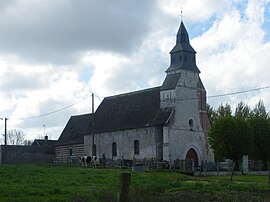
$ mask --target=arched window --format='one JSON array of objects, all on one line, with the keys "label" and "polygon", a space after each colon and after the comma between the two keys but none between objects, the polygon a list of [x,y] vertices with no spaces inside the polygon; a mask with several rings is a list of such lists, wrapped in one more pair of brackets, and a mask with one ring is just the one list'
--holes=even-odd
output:
[{"label": "arched window", "polygon": [[72,156],[73,155],[73,151],[71,146],[69,149],[69,156]]},{"label": "arched window", "polygon": [[134,154],[139,154],[139,142],[140,141],[136,140],[134,142]]},{"label": "arched window", "polygon": [[188,121],[190,128],[193,128],[194,124],[194,123],[193,119],[189,119],[189,123]]},{"label": "arched window", "polygon": [[112,156],[117,156],[117,144],[118,143],[114,142],[112,144]]}]

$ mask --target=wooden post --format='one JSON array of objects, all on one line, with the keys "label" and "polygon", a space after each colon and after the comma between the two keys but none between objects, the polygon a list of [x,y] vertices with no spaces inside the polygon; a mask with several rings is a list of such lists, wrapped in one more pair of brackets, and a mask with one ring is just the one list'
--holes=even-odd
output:
[{"label": "wooden post", "polygon": [[216,164],[217,170],[217,177],[219,174],[219,162],[217,160]]},{"label": "wooden post", "polygon": [[92,134],[92,156],[96,156],[96,150],[95,145],[94,141],[95,143],[94,132],[94,93],[92,93],[92,117],[91,128],[92,132],[91,130]]},{"label": "wooden post", "polygon": [[267,165],[268,173],[268,185],[270,185],[270,174],[269,165],[269,161],[267,161]]},{"label": "wooden post", "polygon": [[232,160],[232,164],[231,167],[232,165],[231,170],[231,176],[230,181],[234,180],[233,179],[234,172],[235,164]]},{"label": "wooden post", "polygon": [[126,202],[130,201],[128,199],[130,185],[131,177],[131,173],[121,173],[120,176],[120,187],[119,202]]}]

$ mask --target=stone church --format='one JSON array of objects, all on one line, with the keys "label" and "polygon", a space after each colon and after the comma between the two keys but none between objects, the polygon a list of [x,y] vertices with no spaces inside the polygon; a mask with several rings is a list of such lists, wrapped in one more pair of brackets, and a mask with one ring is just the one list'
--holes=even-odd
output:
[{"label": "stone church", "polygon": [[108,97],[104,99],[97,109],[95,113],[88,117],[88,124],[83,134],[84,138],[83,144],[84,148],[84,153],[88,155],[95,155],[100,159],[104,154],[107,158],[118,159],[150,159],[165,160],[171,162],[177,159],[190,159],[194,160],[195,164],[199,165],[201,161],[213,161],[213,154],[208,144],[208,133],[210,126],[206,110],[206,91],[200,78],[200,71],[196,64],[196,52],[190,44],[188,33],[182,21],[181,22],[176,38],[176,43],[170,53],[170,65],[166,71],[166,77],[162,85],[157,87]]}]

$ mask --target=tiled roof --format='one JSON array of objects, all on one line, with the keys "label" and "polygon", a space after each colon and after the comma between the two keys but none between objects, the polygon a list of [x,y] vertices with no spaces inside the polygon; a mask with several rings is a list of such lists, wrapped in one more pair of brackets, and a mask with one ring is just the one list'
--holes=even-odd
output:
[{"label": "tiled roof", "polygon": [[189,39],[188,33],[185,27],[183,22],[181,20],[181,23],[177,34],[176,43],[175,47],[172,49],[170,53],[172,53],[180,51],[187,51],[192,53],[196,53],[196,52],[192,47],[190,44]]},{"label": "tiled roof", "polygon": [[69,120],[61,134],[58,140],[58,141],[57,145],[72,144],[82,144],[84,141],[83,133],[88,123],[91,122],[92,118],[92,114],[83,114],[85,115],[81,115],[71,116]]},{"label": "tiled roof", "polygon": [[[160,109],[160,87],[153,88],[144,90],[110,97],[105,98],[100,105],[94,115],[94,124],[93,128],[95,133],[114,131],[129,129],[133,129],[165,124],[168,118],[170,113],[166,111]],[[89,134],[92,132],[92,125],[90,122],[85,132]]]},{"label": "tiled roof", "polygon": [[[180,69],[183,69],[191,71],[198,73],[200,73],[200,71],[197,66],[196,64],[195,57],[196,52],[192,47],[190,44],[189,39],[188,33],[183,23],[182,20],[177,34],[176,40],[176,44],[172,50],[170,51],[171,57],[171,64],[166,71],[167,73],[173,71]],[[183,57],[180,61],[179,56]]]},{"label": "tiled roof", "polygon": [[83,135],[92,133],[92,119],[93,121],[93,129],[95,134],[99,133],[124,130],[129,129],[143,128],[151,126],[155,126],[166,125],[172,112],[172,108],[160,108],[160,87],[157,87],[139,91],[108,97],[104,98],[104,99],[94,114],[88,114],[75,116],[71,116],[58,141],[57,145],[76,144],[81,144],[84,142]]},{"label": "tiled roof", "polygon": [[170,90],[175,88],[178,81],[181,75],[181,74],[178,73],[178,74],[167,75],[162,85],[160,90],[162,91],[165,90]]},{"label": "tiled roof", "polygon": [[35,146],[55,146],[55,145],[57,142],[57,140],[51,140],[39,139],[35,139],[32,145]]}]

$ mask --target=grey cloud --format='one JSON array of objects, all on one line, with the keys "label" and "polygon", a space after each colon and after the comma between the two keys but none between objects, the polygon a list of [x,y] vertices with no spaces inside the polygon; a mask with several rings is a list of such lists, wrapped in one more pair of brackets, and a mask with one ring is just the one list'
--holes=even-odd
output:
[{"label": "grey cloud", "polygon": [[[36,128],[40,126],[41,128],[44,123],[47,127],[49,127],[64,126],[62,125],[66,123],[65,122],[70,116],[78,113],[75,109],[71,107],[66,109],[62,111],[57,110],[61,109],[71,103],[64,103],[61,101],[59,101],[51,99],[46,99],[45,101],[41,102],[38,112],[37,116],[46,114],[51,112],[55,112],[56,113],[52,113],[45,116],[35,117],[35,115],[32,116],[35,118],[27,117],[21,117],[27,119],[21,119],[24,121],[20,124],[27,128]],[[58,134],[56,135],[61,135],[59,134]],[[59,111],[57,112],[54,111]]]},{"label": "grey cloud", "polygon": [[28,89],[32,89],[32,90],[41,88],[46,86],[47,84],[48,86],[46,79],[44,79],[43,75],[31,74],[24,74],[17,72],[6,72],[0,78],[1,80],[0,84],[0,88],[2,92],[9,92],[9,93],[13,92],[17,92],[22,91]]},{"label": "grey cloud", "polygon": [[2,11],[6,9],[11,6],[11,5],[15,3],[16,0],[0,0],[0,11]]},{"label": "grey cloud", "polygon": [[151,19],[155,10],[155,4],[154,0],[143,1],[145,0],[133,1],[119,0],[112,3],[104,0],[89,0],[74,1],[70,0],[62,1],[49,1],[42,0],[37,3],[26,3],[23,6],[18,3],[14,4],[12,13],[8,8],[0,16],[0,25],[1,29],[0,36],[0,51],[3,53],[8,52],[32,59],[57,62],[68,61],[77,58],[69,58],[75,53],[79,53],[88,50],[97,50],[118,52],[122,54],[130,53],[132,50],[140,45],[144,36],[151,30]]}]

